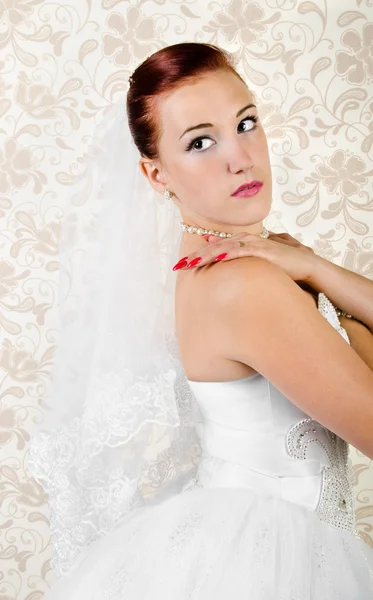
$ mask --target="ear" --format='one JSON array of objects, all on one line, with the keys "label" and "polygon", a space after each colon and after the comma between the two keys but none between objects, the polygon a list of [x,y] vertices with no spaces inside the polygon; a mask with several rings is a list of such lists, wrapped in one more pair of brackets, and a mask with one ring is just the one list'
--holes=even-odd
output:
[{"label": "ear", "polygon": [[164,189],[167,185],[166,179],[164,176],[158,161],[150,160],[152,159],[141,158],[139,162],[140,169],[144,175],[148,180],[153,189],[161,194],[163,193]]}]

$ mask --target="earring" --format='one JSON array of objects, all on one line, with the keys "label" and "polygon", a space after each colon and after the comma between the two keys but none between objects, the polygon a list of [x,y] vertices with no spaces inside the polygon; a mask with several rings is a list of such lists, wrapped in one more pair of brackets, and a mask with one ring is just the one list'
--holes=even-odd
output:
[{"label": "earring", "polygon": [[168,200],[170,200],[173,194],[170,190],[169,188],[165,188],[164,192],[163,193],[164,197]]}]

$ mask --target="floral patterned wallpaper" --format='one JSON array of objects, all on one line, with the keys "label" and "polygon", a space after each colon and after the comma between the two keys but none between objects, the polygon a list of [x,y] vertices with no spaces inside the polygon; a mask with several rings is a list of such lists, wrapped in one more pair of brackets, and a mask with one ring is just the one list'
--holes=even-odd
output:
[{"label": "floral patterned wallpaper", "polygon": [[[27,444],[35,423],[42,420],[58,336],[57,296],[60,273],[57,252],[61,220],[74,192],[85,149],[101,112],[126,92],[129,75],[140,61],[161,47],[182,41],[213,42],[231,51],[237,57],[239,69],[259,101],[259,111],[267,133],[273,170],[274,211],[294,236],[314,248],[315,252],[368,278],[373,278],[373,198],[372,194],[373,156],[373,13],[371,0],[304,0],[219,0],[200,2],[193,0],[3,0],[0,5],[0,468],[0,600],[40,600],[54,578],[49,566],[50,548],[47,499],[40,486],[26,476]],[[351,447],[355,476],[355,496],[358,526],[368,544],[373,545],[373,462]]]}]

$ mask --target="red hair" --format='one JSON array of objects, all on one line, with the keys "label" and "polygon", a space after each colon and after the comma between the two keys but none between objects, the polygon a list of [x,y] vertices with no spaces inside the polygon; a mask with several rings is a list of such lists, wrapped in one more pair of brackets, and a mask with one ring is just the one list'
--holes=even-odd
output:
[{"label": "red hair", "polygon": [[157,126],[156,113],[157,100],[186,83],[193,81],[207,73],[223,69],[232,72],[246,84],[235,68],[233,56],[228,52],[214,45],[203,43],[186,42],[168,46],[154,53],[136,68],[131,77],[131,83],[127,95],[127,111],[129,127],[134,141],[141,155],[153,159],[158,159],[158,148],[159,130]]}]

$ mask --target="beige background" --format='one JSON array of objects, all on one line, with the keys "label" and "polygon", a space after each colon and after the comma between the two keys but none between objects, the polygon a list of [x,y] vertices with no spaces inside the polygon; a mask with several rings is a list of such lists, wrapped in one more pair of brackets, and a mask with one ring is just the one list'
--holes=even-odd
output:
[{"label": "beige background", "polygon": [[[240,71],[256,95],[269,142],[273,172],[273,208],[291,233],[312,247],[319,255],[373,279],[373,197],[372,193],[373,153],[373,12],[370,0],[264,1],[222,0],[210,2],[171,0],[73,0],[67,1],[19,0],[0,0],[0,214],[1,220],[0,257],[0,600],[39,600],[53,580],[48,561],[50,552],[47,504],[43,490],[24,475],[27,444],[35,420],[43,417],[43,402],[53,364],[54,347],[59,337],[56,316],[59,267],[56,257],[60,221],[76,183],[84,150],[101,111],[126,91],[128,76],[140,61],[162,46],[183,41],[203,41],[220,45],[236,54]],[[370,460],[352,449],[358,528],[373,547],[373,468]]]}]

